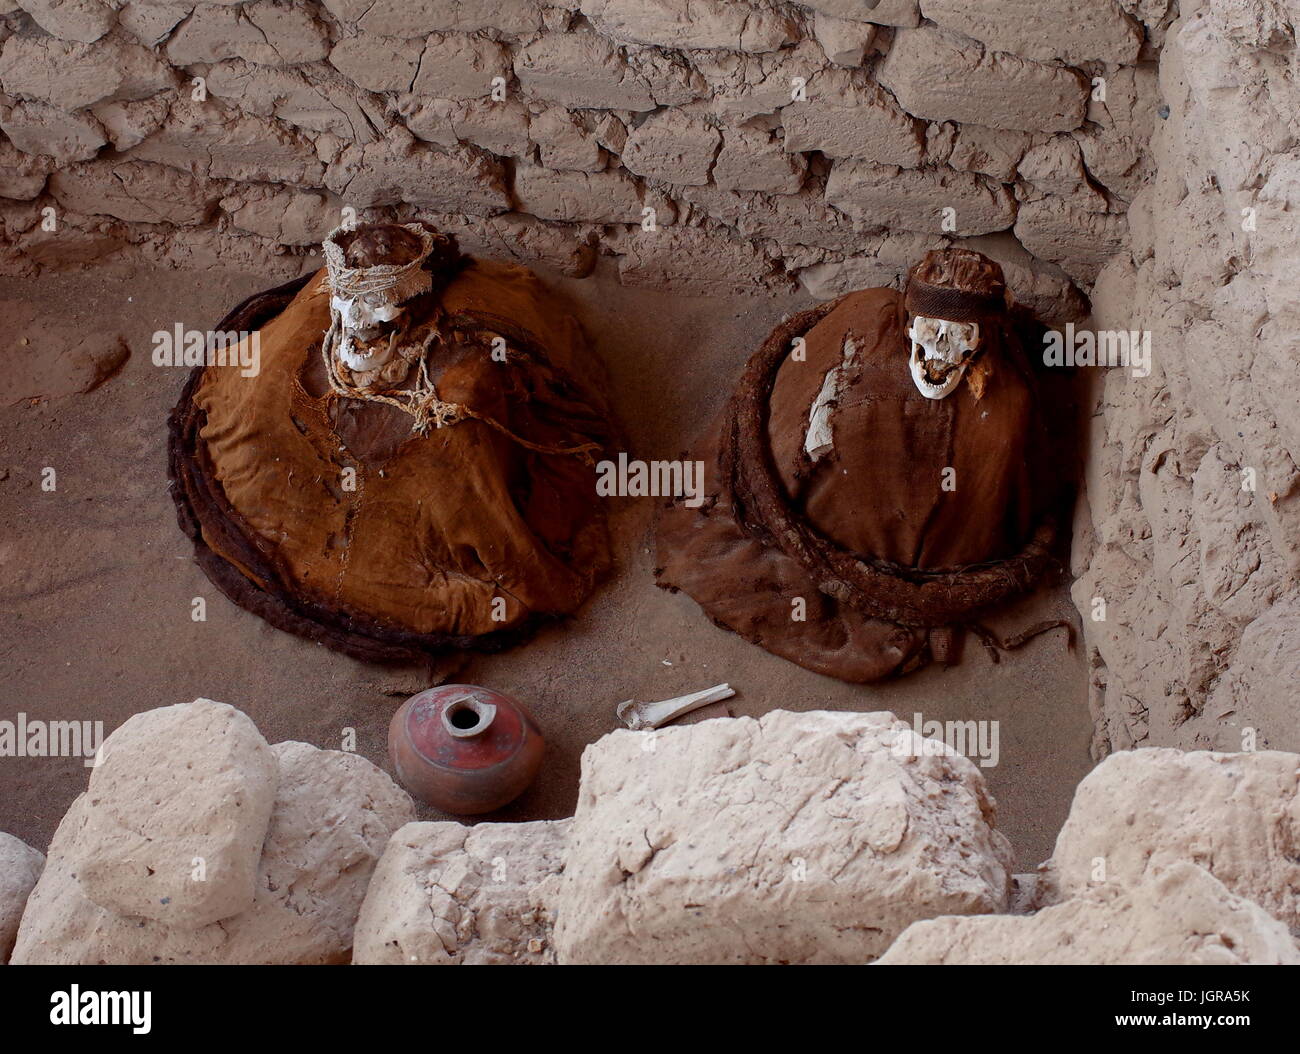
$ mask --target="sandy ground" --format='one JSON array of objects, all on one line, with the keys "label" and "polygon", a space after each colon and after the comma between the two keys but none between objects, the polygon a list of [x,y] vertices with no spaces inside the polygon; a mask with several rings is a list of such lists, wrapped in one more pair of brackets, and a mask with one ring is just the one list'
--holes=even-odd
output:
[{"label": "sandy ground", "polygon": [[[153,366],[149,334],[178,322],[206,331],[240,298],[277,282],[257,275],[100,269],[84,275],[0,281],[0,371],[21,371],[18,359],[49,348],[45,319],[126,338],[134,353],[118,375],[92,392],[0,407],[0,719],[102,720],[108,732],[135,712],[207,695],[248,711],[271,743],[292,738],[335,749],[354,728],[357,751],[387,769],[386,724],[402,697],[422,687],[414,672],[372,668],[274,630],[226,601],[199,572],[176,525],[165,472],[165,420],[184,379],[184,370]],[[713,626],[689,598],[653,586],[652,499],[626,500],[614,512],[619,569],[575,621],[505,655],[472,658],[456,678],[514,692],[533,707],[550,744],[542,777],[522,798],[490,819],[562,818],[574,809],[581,749],[615,726],[614,704],[629,697],[661,699],[728,680],[738,691],[731,712],[755,716],[772,709],[892,710],[905,718],[999,721],[1000,763],[983,770],[999,803],[999,821],[1025,869],[1047,857],[1076,785],[1091,765],[1083,656],[1068,652],[1058,630],[993,664],[972,640],[960,667],[931,669],[878,686],[850,686],[794,667]],[[609,366],[616,401],[638,457],[676,458],[721,404],[748,354],[783,314],[808,305],[801,297],[708,300],[622,287],[605,275],[579,281],[545,276],[572,299]],[[61,815],[89,776],[80,759],[23,759],[0,758],[0,827],[44,850]],[[1042,618],[1074,615],[1063,584],[1058,582],[989,621],[1005,633]],[[194,597],[207,600],[207,621],[190,618]],[[57,490],[41,489],[42,470],[57,470]]]}]

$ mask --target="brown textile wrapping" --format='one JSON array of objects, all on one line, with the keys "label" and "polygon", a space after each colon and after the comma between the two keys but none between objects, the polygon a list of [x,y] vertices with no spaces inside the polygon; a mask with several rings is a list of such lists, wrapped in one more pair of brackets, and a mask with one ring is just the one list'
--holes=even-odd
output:
[{"label": "brown textile wrapping", "polygon": [[[1041,463],[1046,444],[1035,406],[1033,385],[1004,312],[981,315],[981,358],[988,363],[987,383],[980,399],[965,384],[944,400],[926,400],[915,388],[907,368],[906,309],[898,291],[879,289],[856,292],[785,320],[750,359],[716,433],[696,454],[706,461],[707,501],[698,511],[676,501],[665,509],[658,529],[659,585],[687,592],[719,623],[801,666],[848,681],[864,682],[902,673],[924,662],[930,629],[967,623],[978,613],[1028,588],[1053,561],[1050,467]],[[846,338],[856,347],[833,414],[834,447],[815,462],[803,449],[810,411],[827,371],[842,362]],[[956,490],[942,489],[943,468],[956,469]],[[805,339],[805,360],[789,357],[796,337]],[[803,598],[806,621],[791,618],[795,600]]]},{"label": "brown textile wrapping", "polygon": [[[323,271],[245,301],[217,327],[261,332],[261,371],[250,379],[231,367],[195,368],[170,419],[169,469],[181,527],[192,539],[201,569],[230,599],[278,627],[368,661],[400,661],[456,649],[497,650],[523,640],[541,623],[574,613],[610,565],[607,525],[592,466],[579,458],[530,450],[481,420],[468,419],[423,435],[412,432],[410,416],[385,404],[338,397],[329,390],[318,348],[330,321],[328,288]],[[616,444],[617,429],[602,392],[603,374],[576,320],[522,267],[467,260],[441,294],[414,301],[413,322],[440,328],[434,371],[440,393],[540,445],[593,442],[603,451]],[[492,340],[500,335],[507,341],[508,363],[492,360]],[[342,487],[343,468],[356,469],[355,490]]]}]

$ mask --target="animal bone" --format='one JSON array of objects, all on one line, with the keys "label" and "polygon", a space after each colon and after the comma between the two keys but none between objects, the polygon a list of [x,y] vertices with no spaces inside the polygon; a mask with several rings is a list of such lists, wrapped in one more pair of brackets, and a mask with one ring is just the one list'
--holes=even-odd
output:
[{"label": "animal bone", "polygon": [[735,693],[728,684],[722,684],[698,692],[661,701],[644,703],[631,699],[618,704],[616,714],[630,730],[649,730],[658,728],[707,704],[732,697]]}]

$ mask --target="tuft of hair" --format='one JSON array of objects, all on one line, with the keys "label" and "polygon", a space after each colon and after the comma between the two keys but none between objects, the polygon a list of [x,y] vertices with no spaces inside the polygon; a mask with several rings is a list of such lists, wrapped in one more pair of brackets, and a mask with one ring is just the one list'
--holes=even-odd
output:
[{"label": "tuft of hair", "polygon": [[409,263],[419,257],[423,247],[420,236],[398,224],[368,223],[359,226],[342,239],[345,263],[352,268],[363,268],[381,265],[393,265],[398,266]]},{"label": "tuft of hair", "polygon": [[1002,269],[997,262],[974,250],[954,247],[928,251],[922,259],[910,269],[908,278],[932,286],[985,296],[1005,298],[1006,287]]},{"label": "tuft of hair", "polygon": [[969,365],[965,378],[975,402],[982,399],[991,375],[992,367],[987,357],[979,356]]}]

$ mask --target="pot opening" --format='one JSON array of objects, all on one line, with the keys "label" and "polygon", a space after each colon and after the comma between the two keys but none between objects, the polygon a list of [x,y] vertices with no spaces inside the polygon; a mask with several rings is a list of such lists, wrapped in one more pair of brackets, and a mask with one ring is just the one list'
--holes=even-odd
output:
[{"label": "pot opening", "polygon": [[443,712],[443,725],[451,735],[460,738],[470,737],[481,733],[488,728],[495,716],[496,710],[495,705],[482,702],[470,696],[465,696],[449,703]]}]

